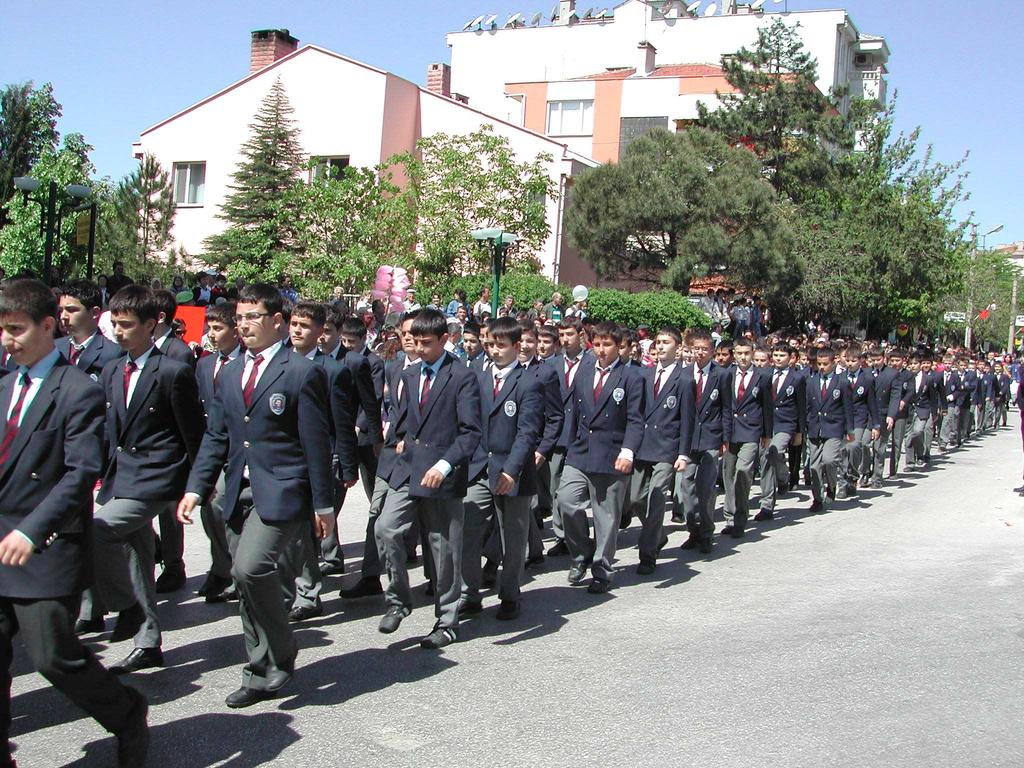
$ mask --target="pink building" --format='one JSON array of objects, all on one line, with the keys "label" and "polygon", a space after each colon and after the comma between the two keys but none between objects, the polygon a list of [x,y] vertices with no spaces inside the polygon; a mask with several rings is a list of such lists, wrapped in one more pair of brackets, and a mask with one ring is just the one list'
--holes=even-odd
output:
[{"label": "pink building", "polygon": [[[566,190],[573,176],[597,163],[555,139],[476,110],[459,100],[422,88],[395,75],[313,45],[302,45],[285,30],[253,31],[249,74],[245,77],[143,131],[132,151],[137,158],[150,153],[173,173],[177,209],[173,234],[176,244],[194,255],[203,253],[203,239],[225,228],[218,215],[240,158],[239,149],[249,137],[249,125],[275,79],[279,78],[287,90],[304,152],[336,166],[374,166],[397,152],[414,151],[417,139],[437,133],[468,134],[488,124],[507,139],[520,160],[531,160],[542,152],[553,156],[547,170],[556,187],[563,192],[558,201],[549,201],[547,213],[552,233],[538,255],[545,275],[566,283],[589,282],[594,274],[567,245],[562,226]],[[439,91],[445,90],[443,81],[432,85]]]}]

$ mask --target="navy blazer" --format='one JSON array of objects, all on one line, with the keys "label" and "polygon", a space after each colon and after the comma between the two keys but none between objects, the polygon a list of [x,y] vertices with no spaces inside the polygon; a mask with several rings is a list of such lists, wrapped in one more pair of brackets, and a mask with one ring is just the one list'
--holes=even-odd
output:
[{"label": "navy blazer", "polygon": [[[573,384],[566,385],[565,374],[565,353],[551,356],[549,363],[553,366],[559,383],[563,414],[563,425],[562,432],[557,442],[557,447],[567,452],[575,437],[575,402]],[[593,365],[594,357],[584,351],[576,364],[577,370],[574,371],[572,381],[574,383],[579,374],[579,369],[588,365]]]},{"label": "navy blazer", "polygon": [[[858,368],[850,385],[854,414],[854,423],[856,429],[879,429],[881,425],[878,401],[875,393],[874,378],[870,369]],[[846,374],[849,381],[850,370]]]},{"label": "navy blazer", "polygon": [[908,382],[908,388],[906,399],[908,406],[908,413],[915,414],[922,419],[928,419],[939,411],[942,398],[942,383],[940,377],[937,381],[935,372],[928,372],[923,375],[921,386],[917,385],[917,374],[912,374]]},{"label": "navy blazer", "polygon": [[[790,435],[803,434],[806,430],[806,377],[793,368],[786,368],[777,393],[774,384],[769,383],[772,389],[773,434],[785,433]],[[770,373],[770,381],[774,381],[776,369],[768,369]]]},{"label": "navy blazer", "polygon": [[898,418],[908,419],[910,413],[909,404],[912,394],[912,382],[915,376],[908,368],[903,368],[898,371],[896,379],[893,384],[894,388],[898,387],[900,400]]},{"label": "navy blazer", "polygon": [[730,385],[728,370],[712,363],[700,397],[696,398],[697,376],[694,369],[694,364],[687,365],[683,372],[684,383],[693,389],[696,404],[695,411],[693,435],[687,457],[692,459],[694,453],[702,451],[711,451],[717,454],[723,444],[732,443],[733,419],[728,417],[732,410],[732,389]]},{"label": "navy blazer", "polygon": [[350,369],[344,364],[318,350],[312,362],[325,370],[327,375],[329,408],[329,426],[332,437],[332,455],[338,459],[339,472],[338,476],[343,483],[358,479],[357,438],[355,428],[358,404],[358,396]]},{"label": "navy blazer", "polygon": [[[102,391],[89,376],[60,359],[49,373],[22,418],[18,433],[9,448],[8,458],[0,468],[0,539],[17,529],[30,538],[37,551],[24,566],[0,566],[0,597],[20,599],[37,599],[76,596],[92,583],[93,556],[92,541],[93,487],[101,471],[104,404]],[[5,415],[11,403],[16,376],[0,378],[0,407]]]},{"label": "navy blazer", "polygon": [[900,402],[902,394],[902,386],[900,372],[889,366],[884,365],[880,368],[872,371],[876,403],[878,408],[880,423],[887,417],[895,420],[900,414]]},{"label": "navy blazer", "polygon": [[538,485],[535,457],[545,423],[545,399],[544,388],[539,378],[519,365],[508,373],[497,396],[493,392],[493,376],[491,371],[478,371],[477,378],[481,408],[481,420],[482,436],[469,466],[469,478],[474,480],[485,471],[491,491],[495,492],[501,473],[507,474],[516,481],[509,496],[531,496],[537,493]]},{"label": "navy blazer", "polygon": [[981,405],[987,400],[994,398],[994,376],[990,371],[978,376],[972,402],[976,405]]},{"label": "navy blazer", "polygon": [[[107,363],[120,357],[124,354],[123,349],[114,342],[104,337],[102,333],[97,332],[95,336],[86,348],[81,353],[75,363],[76,367],[90,376],[94,381],[98,382],[104,368]],[[63,337],[56,340],[55,345],[65,359],[70,360],[70,337]]]},{"label": "navy blazer", "polygon": [[996,399],[1002,403],[1008,403],[1010,398],[1012,378],[1004,373],[996,377]]},{"label": "navy blazer", "polygon": [[197,459],[188,480],[187,490],[207,500],[217,479],[226,462],[223,514],[226,520],[236,515],[247,466],[255,511],[265,522],[293,522],[307,520],[315,510],[334,508],[335,484],[332,477],[327,376],[323,368],[283,346],[266,365],[253,394],[250,405],[246,407],[242,393],[242,379],[246,358],[243,354],[227,365],[222,373],[216,399]]},{"label": "navy blazer", "polygon": [[[385,441],[378,459],[376,476],[389,482],[398,460],[398,455],[395,450],[399,439],[397,435],[401,422],[405,417],[407,413],[406,409],[400,406],[398,395],[400,383],[404,369],[404,353],[400,353],[396,358],[385,365],[385,380],[387,395],[385,399],[387,404],[389,428]],[[402,400],[407,396],[403,386],[401,393]]]},{"label": "navy blazer", "polygon": [[[378,388],[370,358],[362,351],[354,350],[346,353],[343,361],[351,373],[354,383],[353,391],[357,398],[357,407],[356,426],[360,429],[358,445],[374,445],[383,443],[381,416],[381,402],[383,394],[383,377]],[[376,358],[381,367],[381,378],[383,375],[383,362]]]},{"label": "navy blazer", "polygon": [[596,373],[596,358],[581,363],[582,367],[575,377],[573,389],[574,406],[573,415],[575,437],[567,452],[566,463],[588,474],[618,474],[613,466],[623,447],[637,453],[643,440],[643,382],[638,369],[619,363],[608,373],[596,403],[594,397],[594,385]]},{"label": "navy blazer", "polygon": [[176,336],[172,334],[163,344],[161,351],[168,358],[187,364],[194,370],[197,363],[195,355],[189,345]]},{"label": "navy blazer", "polygon": [[559,375],[550,361],[536,358],[528,363],[526,371],[540,382],[544,396],[544,415],[545,423],[537,451],[547,459],[551,458],[552,453],[562,434],[564,425],[564,412]]},{"label": "navy blazer", "polygon": [[692,439],[695,411],[695,394],[693,388],[685,384],[683,373],[684,365],[677,363],[668,377],[663,377],[657,396],[653,393],[657,372],[657,365],[642,369],[641,374],[644,384],[644,436],[635,459],[647,463],[673,463],[681,456],[688,455]]},{"label": "navy blazer", "polygon": [[763,438],[770,438],[773,434],[773,416],[771,382],[771,377],[766,370],[753,367],[748,368],[745,395],[740,401],[735,398],[737,384],[742,374],[738,367],[730,371],[730,391],[733,395],[731,412],[732,426],[731,443],[757,443]]},{"label": "navy blazer", "polygon": [[854,419],[851,389],[847,377],[842,374],[833,373],[824,397],[822,399],[822,374],[816,371],[807,382],[807,436],[813,439],[843,438],[854,431]]},{"label": "navy blazer", "polygon": [[[476,372],[466,367],[450,353],[446,353],[431,386],[429,397],[421,410],[419,402],[420,382],[422,363],[407,368],[401,376],[405,390],[399,406],[407,412],[400,418],[396,433],[404,445],[389,482],[396,489],[408,482],[409,495],[414,498],[464,498],[468,483],[468,466],[481,438],[481,411]],[[420,483],[423,477],[439,460],[445,460],[452,468],[440,487],[435,489],[426,488]]]},{"label": "navy blazer", "polygon": [[962,407],[971,405],[973,401],[975,391],[976,391],[979,377],[976,371],[968,369],[964,371],[961,377],[962,390],[959,400],[959,405]]},{"label": "navy blazer", "polygon": [[181,499],[191,464],[196,457],[205,427],[204,411],[200,402],[194,371],[186,364],[170,359],[154,346],[147,361],[138,376],[130,406],[126,409],[123,385],[123,372],[128,356],[109,362],[102,371],[101,382],[106,398],[106,420],[108,447],[107,465],[97,501],[101,505],[114,497],[141,500],[166,500]]},{"label": "navy blazer", "polygon": [[[942,388],[942,397],[940,405],[941,410],[945,411],[951,406],[956,406],[959,402],[963,388],[962,382],[959,373],[954,370],[938,373]],[[945,376],[948,372],[948,378]]]}]

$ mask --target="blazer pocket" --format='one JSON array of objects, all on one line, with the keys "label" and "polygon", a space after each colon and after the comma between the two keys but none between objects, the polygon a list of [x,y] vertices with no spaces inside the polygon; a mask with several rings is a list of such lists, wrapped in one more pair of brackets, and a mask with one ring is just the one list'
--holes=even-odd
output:
[{"label": "blazer pocket", "polygon": [[275,466],[273,469],[274,476],[282,480],[295,479],[308,479],[308,470],[306,466],[302,465],[294,466]]}]

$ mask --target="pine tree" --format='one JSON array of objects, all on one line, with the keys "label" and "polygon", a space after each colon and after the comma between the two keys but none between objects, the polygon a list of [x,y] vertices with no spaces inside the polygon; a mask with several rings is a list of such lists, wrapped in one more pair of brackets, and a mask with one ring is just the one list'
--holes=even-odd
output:
[{"label": "pine tree", "polygon": [[100,249],[114,253],[115,257],[127,261],[126,267],[133,274],[141,270],[158,254],[166,250],[170,242],[175,210],[173,190],[169,174],[153,155],[146,155],[137,169],[123,179],[114,190],[107,215],[100,218],[98,236]]},{"label": "pine tree", "polygon": [[207,238],[206,245],[210,256],[223,268],[228,268],[235,275],[249,278],[276,279],[296,253],[298,241],[296,204],[288,193],[296,183],[303,163],[303,153],[284,86],[278,79],[273,85],[250,126],[252,136],[241,148],[242,160],[233,175],[231,191],[223,205],[220,217],[230,225],[223,233]]},{"label": "pine tree", "polygon": [[772,24],[758,30],[758,40],[752,49],[743,48],[733,55],[723,57],[722,64],[726,79],[737,93],[717,93],[723,106],[712,112],[699,103],[700,124],[722,134],[730,143],[747,145],[760,159],[766,174],[778,193],[797,201],[827,176],[835,150],[853,149],[853,132],[839,110],[839,100],[845,95],[838,90],[826,96],[817,88],[817,63],[805,49],[796,27],[776,18]]}]

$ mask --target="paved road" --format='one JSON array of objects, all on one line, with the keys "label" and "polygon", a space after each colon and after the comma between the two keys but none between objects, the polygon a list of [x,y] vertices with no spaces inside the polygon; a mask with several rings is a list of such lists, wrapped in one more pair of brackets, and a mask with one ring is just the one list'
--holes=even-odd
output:
[{"label": "paved road", "polygon": [[[464,625],[460,642],[439,653],[420,650],[417,639],[433,625],[430,608],[417,608],[395,636],[376,632],[382,603],[342,604],[332,584],[327,615],[299,629],[300,667],[285,696],[238,714],[223,707],[224,696],[237,687],[243,652],[238,620],[229,606],[209,606],[184,591],[161,607],[167,668],[134,676],[133,682],[151,698],[152,766],[297,766],[582,765],[809,766],[1024,766],[1024,600],[1024,500],[1014,491],[1022,464],[1018,431],[1012,426],[932,468],[820,515],[808,515],[806,492],[786,501],[783,519],[760,526],[738,545],[726,539],[709,559],[678,550],[684,534],[675,532],[655,577],[637,578],[636,528],[621,536],[618,587],[599,597],[565,584],[566,562],[551,560],[526,588],[523,616],[511,625],[493,620],[493,595],[483,617]],[[114,741],[46,686],[21,657],[15,667],[13,737],[23,766],[112,766]],[[342,529],[352,563],[357,559],[366,503],[351,504]],[[207,562],[199,529],[190,538],[188,556],[193,591]],[[130,649],[97,643],[96,650],[110,663]]]}]

